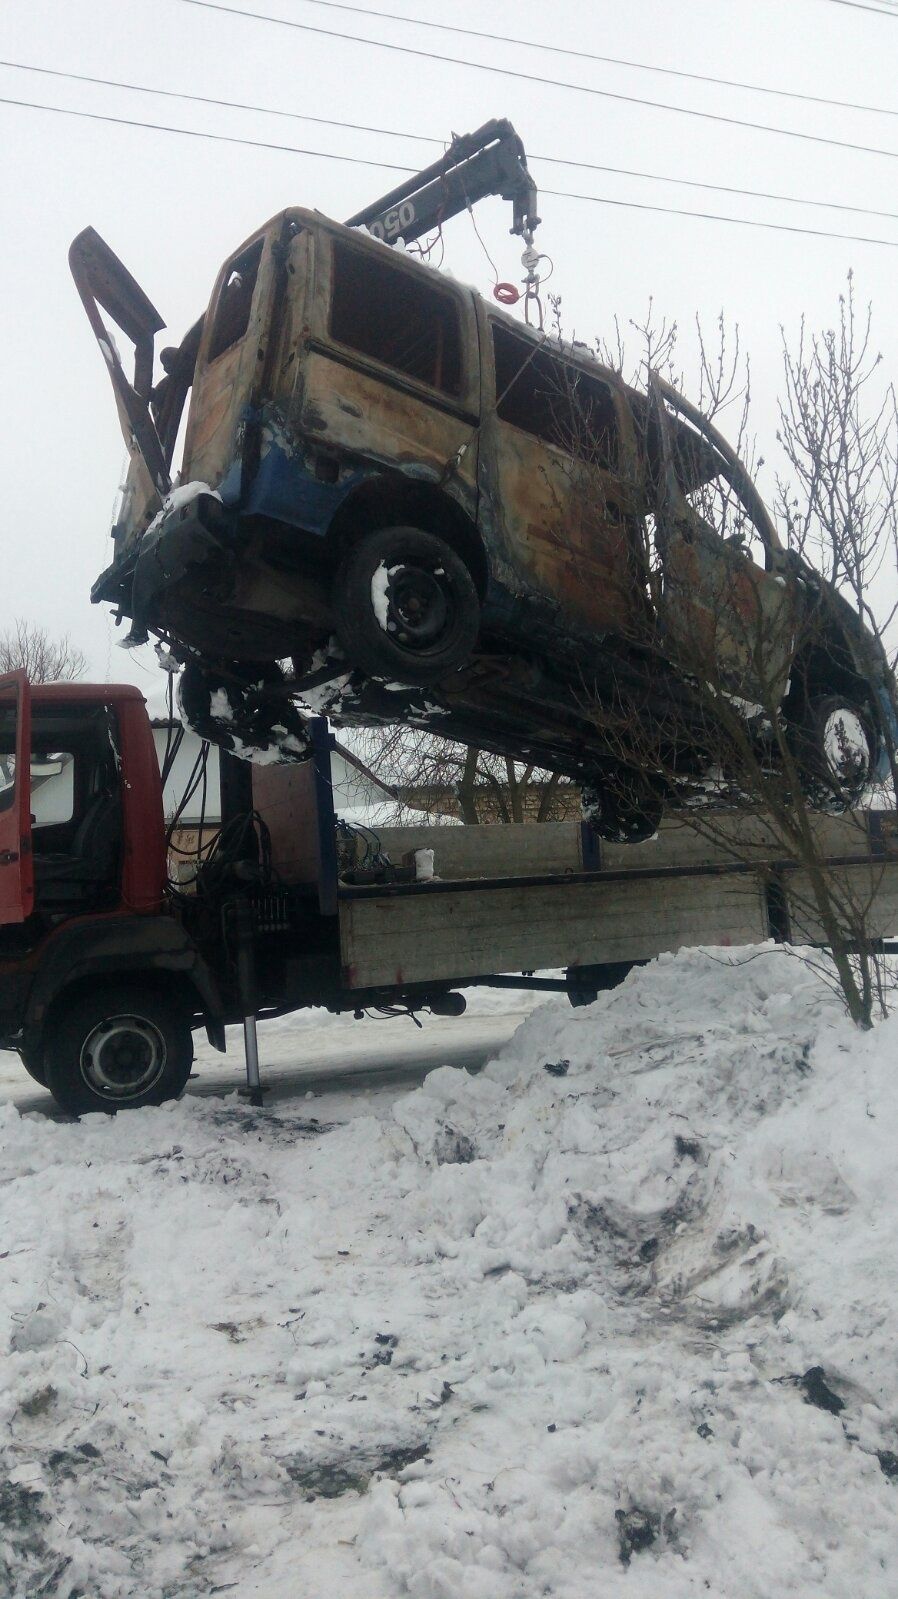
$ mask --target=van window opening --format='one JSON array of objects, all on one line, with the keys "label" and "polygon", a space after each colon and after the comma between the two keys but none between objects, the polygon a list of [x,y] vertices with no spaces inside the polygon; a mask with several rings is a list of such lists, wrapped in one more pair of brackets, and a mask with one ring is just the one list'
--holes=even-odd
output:
[{"label": "van window opening", "polygon": [[383,258],[354,249],[335,239],[333,246],[333,287],[330,315],[330,335],[335,341],[446,394],[459,395],[461,384],[461,339],[458,308],[454,299]]},{"label": "van window opening", "polygon": [[231,261],[226,271],[216,310],[207,359],[210,363],[242,340],[248,329],[255,287],[265,239],[261,238]]},{"label": "van window opening", "polygon": [[618,460],[618,436],[613,394],[608,385],[542,349],[534,353],[532,346],[495,321],[492,326],[498,414],[499,418],[601,469],[614,470]]},{"label": "van window opening", "polygon": [[765,559],[763,540],[756,525],[737,492],[726,478],[720,474],[687,491],[685,497],[692,511],[703,521],[708,539],[715,539],[750,558],[757,565],[763,566]]},{"label": "van window opening", "polygon": [[160,361],[164,375],[151,393],[151,410],[167,465],[170,469],[174,459],[182,460],[189,413],[189,404],[205,319],[201,317],[190,329],[179,346],[163,348],[160,352]]},{"label": "van window opening", "polygon": [[[690,421],[678,420],[672,425],[670,438],[676,482],[689,509],[700,522],[704,541],[710,545],[716,542],[751,559],[757,566],[765,567],[767,562],[765,535],[741,492],[730,480],[720,456],[710,441],[695,429]],[[635,417],[642,452],[648,464],[650,493],[654,497],[662,491],[664,475],[663,453],[658,423],[650,407]]]}]

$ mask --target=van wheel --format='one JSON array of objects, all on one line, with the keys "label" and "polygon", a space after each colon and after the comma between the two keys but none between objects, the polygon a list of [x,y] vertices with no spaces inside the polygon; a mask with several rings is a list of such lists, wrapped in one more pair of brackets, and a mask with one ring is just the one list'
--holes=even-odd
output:
[{"label": "van wheel", "polygon": [[415,684],[435,682],[461,667],[470,657],[479,633],[480,607],[474,580],[460,556],[441,538],[413,527],[392,527],[372,532],[348,550],[336,577],[333,602],[337,634],[348,659],[368,675]]},{"label": "van wheel", "polygon": [[180,1096],[188,1080],[193,1059],[193,1044],[187,1011],[174,998],[147,985],[135,982],[104,985],[67,1001],[63,995],[52,1016],[46,1042],[46,1086],[63,1109],[73,1116],[99,1111],[113,1113],[121,1109],[155,1105]]},{"label": "van wheel", "polygon": [[581,806],[583,817],[598,837],[608,842],[623,844],[638,844],[651,839],[658,830],[663,816],[664,804],[662,795],[637,773],[623,771],[612,778],[603,778],[596,785],[584,784],[581,789]]},{"label": "van wheel", "polygon": [[274,663],[254,669],[249,667],[221,672],[192,660],[187,663],[178,681],[178,707],[183,721],[196,734],[239,758],[260,764],[286,763],[306,760],[312,751],[305,721],[288,697],[281,668]]},{"label": "van wheel", "polygon": [[807,796],[812,802],[829,810],[842,811],[857,804],[872,781],[876,763],[876,740],[867,712],[855,702],[842,695],[832,694],[810,698],[805,704],[794,734],[795,750]]}]

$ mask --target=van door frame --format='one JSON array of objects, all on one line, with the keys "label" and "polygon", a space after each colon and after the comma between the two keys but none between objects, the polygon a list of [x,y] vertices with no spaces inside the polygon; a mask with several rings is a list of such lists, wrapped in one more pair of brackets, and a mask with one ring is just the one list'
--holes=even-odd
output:
[{"label": "van door frame", "polygon": [[[537,342],[532,332],[479,300],[478,317],[481,345],[483,440],[481,455],[481,513],[490,557],[504,586],[517,596],[526,591],[529,603],[545,616],[552,631],[567,635],[573,623],[580,638],[617,637],[627,640],[643,628],[643,592],[636,577],[642,551],[634,549],[635,521],[641,510],[637,435],[626,391],[614,373],[559,346],[548,336]],[[539,560],[524,562],[520,536],[511,534],[509,497],[502,482],[503,429],[522,440],[524,454],[543,457],[536,466],[551,493],[550,475],[557,476],[563,488],[553,512],[560,522],[565,498],[575,502],[580,497],[573,470],[574,463],[593,476],[617,514],[607,527],[621,529],[621,551],[626,553],[628,580],[621,588],[622,609],[615,617],[613,603],[604,616],[592,613],[591,598],[607,592],[605,584],[583,587],[582,562],[590,557],[570,543],[562,526],[554,536],[549,528],[538,537],[550,562],[559,572],[563,558],[570,563],[567,585],[552,587],[539,576]],[[601,467],[540,435],[499,417],[493,329],[494,325],[564,368],[608,389],[615,417],[617,460],[616,468]]]},{"label": "van door frame", "polygon": [[[161,501],[172,487],[168,463],[150,410],[152,391],[155,334],[165,327],[164,320],[121,261],[93,228],[87,227],[74,240],[69,251],[69,268],[110,376],[125,442],[132,457],[136,452],[142,459],[149,481]],[[135,373],[133,385],[127,378],[115,342],[102,319],[101,307],[132,342],[135,349]]]},{"label": "van door frame", "polygon": [[[676,648],[677,635],[695,645],[708,638],[722,678],[731,678],[731,691],[768,706],[771,699],[779,704],[787,691],[799,617],[794,586],[783,579],[784,551],[775,527],[750,476],[735,451],[702,414],[655,372],[649,373],[648,392],[658,430],[660,450],[656,512],[656,536],[662,572],[660,620]],[[674,444],[676,423],[670,412],[684,416],[711,447],[720,478],[728,483],[764,547],[764,567],[757,564],[749,551],[728,541],[692,509],[676,473]],[[762,677],[755,677],[755,664],[763,653]]]},{"label": "van door frame", "polygon": [[[272,356],[277,342],[280,303],[284,287],[283,255],[290,223],[290,213],[278,213],[232,252],[218,273],[202,326],[192,379],[192,392],[184,444],[181,477],[186,481],[200,479],[221,490],[226,504],[238,502],[252,473],[258,451],[258,428],[252,424],[252,414],[267,398]],[[261,242],[261,252],[256,269],[247,324],[242,334],[210,362],[207,355],[215,335],[220,298],[236,262]],[[230,381],[218,394],[214,386],[214,369],[237,349]],[[214,445],[220,459],[215,463],[203,459],[203,454]],[[224,447],[229,440],[232,448],[229,455]]]}]

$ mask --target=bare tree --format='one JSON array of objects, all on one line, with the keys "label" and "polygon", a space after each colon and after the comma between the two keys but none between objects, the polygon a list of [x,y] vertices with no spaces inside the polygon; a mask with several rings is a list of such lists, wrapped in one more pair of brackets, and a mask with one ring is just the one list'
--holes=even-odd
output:
[{"label": "bare tree", "polygon": [[457,818],[467,825],[554,821],[579,813],[579,791],[569,778],[538,768],[531,762],[517,761],[410,726],[394,725],[353,732],[353,740],[366,764],[378,778],[398,794],[402,810],[427,812],[436,823],[443,817]]},{"label": "bare tree", "polygon": [[67,634],[55,639],[42,627],[18,617],[0,637],[0,673],[24,669],[32,682],[70,681],[81,677],[87,665],[85,654],[72,643]]},{"label": "bare tree", "polygon": [[[852,813],[873,746],[872,731],[865,747],[866,768],[850,738],[851,726],[874,721],[890,752],[894,787],[894,685],[872,609],[869,585],[894,555],[894,395],[864,420],[868,330],[857,340],[849,294],[839,333],[813,341],[790,363],[783,431],[799,484],[789,495],[784,549],[746,469],[750,392],[747,364],[720,318],[715,350],[699,334],[700,392],[706,419],[731,404],[736,412],[737,451],[729,448],[713,427],[702,429],[726,470],[692,478],[679,459],[667,402],[682,410],[655,370],[647,375],[651,402],[642,416],[644,457],[650,464],[643,497],[649,513],[632,521],[634,576],[647,598],[623,645],[646,668],[642,686],[622,667],[609,684],[584,682],[581,702],[601,734],[607,758],[596,763],[595,793],[586,797],[605,820],[619,818],[621,832],[673,803],[682,822],[736,862],[775,878],[774,859],[786,857],[793,936],[828,945],[848,1012],[859,1025],[869,1025],[876,1004],[884,1005],[889,974],[878,954],[874,910],[877,873],[832,868],[819,811],[842,812],[840,840],[856,855],[866,852],[866,820]],[[673,662],[685,691],[660,707],[651,692],[652,663]],[[636,330],[672,371],[676,347],[676,326],[655,334],[647,326]],[[571,444],[571,472],[590,481],[588,418]],[[832,679],[847,684],[845,705],[836,709],[819,687]],[[804,563],[812,539],[829,559],[818,579]],[[845,634],[858,648],[851,663],[843,659]],[[615,365],[624,364],[624,343],[618,334]]]},{"label": "bare tree", "polygon": [[[846,597],[866,627],[857,634],[858,648],[866,654],[868,674],[879,682],[872,708],[888,755],[892,793],[898,796],[898,766],[895,747],[898,734],[898,702],[895,680],[898,622],[898,400],[893,383],[878,381],[882,358],[872,347],[872,307],[859,315],[856,305],[852,273],[840,298],[838,324],[822,333],[809,333],[803,321],[794,350],[783,333],[785,392],[780,404],[779,439],[787,467],[777,481],[777,510],[786,529],[791,549],[813,561],[830,590]],[[884,674],[877,669],[884,654],[891,670]]]}]

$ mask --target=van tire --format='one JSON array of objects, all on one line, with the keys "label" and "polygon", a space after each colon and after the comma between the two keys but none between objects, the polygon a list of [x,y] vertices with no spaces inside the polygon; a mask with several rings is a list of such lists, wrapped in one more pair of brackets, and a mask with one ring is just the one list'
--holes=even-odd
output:
[{"label": "van tire", "polygon": [[827,694],[809,698],[803,705],[800,717],[793,730],[793,743],[805,793],[811,804],[829,812],[842,812],[858,804],[866,790],[874,780],[877,749],[876,738],[868,711],[850,697],[839,694]]},{"label": "van tire", "polygon": [[191,659],[185,666],[178,681],[177,704],[182,719],[194,734],[241,759],[261,764],[302,762],[311,756],[311,742],[305,720],[290,699],[278,663],[236,668],[225,674]]},{"label": "van tire", "polygon": [[475,646],[480,628],[480,605],[474,579],[462,558],[440,537],[415,527],[396,526],[373,531],[348,549],[335,578],[333,608],[338,639],[349,661],[368,676],[412,684],[435,683],[465,665]]},{"label": "van tire", "polygon": [[63,993],[51,1014],[45,1049],[46,1085],[59,1105],[72,1116],[98,1111],[108,1113],[162,1103],[181,1095],[189,1078],[193,1059],[193,1043],[188,1012],[175,998],[144,979],[104,984],[68,999]]},{"label": "van tire", "polygon": [[581,787],[581,807],[583,818],[597,837],[607,842],[622,844],[640,844],[654,837],[661,823],[665,809],[663,795],[639,774],[623,770],[613,778],[603,777],[594,784],[586,783]]}]

